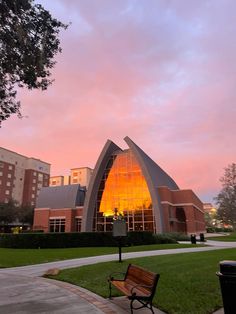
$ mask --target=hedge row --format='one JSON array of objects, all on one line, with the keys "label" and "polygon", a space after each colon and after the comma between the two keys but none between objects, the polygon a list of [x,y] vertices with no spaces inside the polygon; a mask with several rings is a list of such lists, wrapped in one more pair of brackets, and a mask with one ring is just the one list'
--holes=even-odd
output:
[{"label": "hedge row", "polygon": [[[82,233],[38,233],[4,234],[0,234],[0,247],[11,248],[58,248],[81,247],[99,247],[118,246],[118,239],[114,238],[111,233],[106,233],[84,232]],[[176,240],[172,237],[166,235],[158,234],[160,235],[155,235],[149,232],[129,232],[126,238],[122,238],[122,246],[140,245],[144,245],[160,243],[176,243]]]},{"label": "hedge row", "polygon": [[225,228],[221,227],[223,228],[215,227],[207,227],[206,229],[207,233],[211,233],[226,232],[231,232],[234,230],[231,228]]}]

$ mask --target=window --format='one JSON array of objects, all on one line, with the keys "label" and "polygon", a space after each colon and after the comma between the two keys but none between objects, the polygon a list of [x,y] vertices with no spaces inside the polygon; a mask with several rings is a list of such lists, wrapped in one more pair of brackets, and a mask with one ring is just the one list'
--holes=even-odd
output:
[{"label": "window", "polygon": [[31,182],[36,183],[36,179],[32,179],[34,180]]},{"label": "window", "polygon": [[9,195],[10,193],[9,189],[8,191],[7,189],[5,192],[6,195]]},{"label": "window", "polygon": [[76,231],[77,232],[81,232],[82,218],[83,217],[78,217],[75,219],[76,227],[75,225],[76,229],[75,227]]},{"label": "window", "polygon": [[121,153],[116,156],[112,156],[108,163],[101,181],[97,195],[97,199],[95,207],[94,228],[95,231],[104,231],[104,232],[112,230],[112,221],[110,217],[113,217],[115,212],[114,209],[117,208],[118,214],[122,215],[126,221],[128,231],[148,231],[155,232],[155,227],[151,196],[145,179],[139,164],[135,157],[130,150],[128,150]]},{"label": "window", "polygon": [[2,182],[0,179],[0,184],[1,186]]},{"label": "window", "polygon": [[35,198],[35,194],[33,194],[31,195],[32,199]]},{"label": "window", "polygon": [[10,187],[8,186],[11,186],[11,182],[7,182],[6,185],[6,186]]},{"label": "window", "polygon": [[35,204],[35,202],[33,200],[31,203],[31,206],[34,206]]},{"label": "window", "polygon": [[32,189],[32,191],[35,191],[35,186],[33,186]]},{"label": "window", "polygon": [[43,180],[43,174],[39,173],[38,176],[38,181],[42,182]]},{"label": "window", "polygon": [[12,176],[9,172],[7,176],[9,178],[11,178]]},{"label": "window", "polygon": [[33,176],[36,176],[36,172],[33,172]]},{"label": "window", "polygon": [[3,176],[3,172],[1,170],[0,172],[0,176]]},{"label": "window", "polygon": [[65,232],[65,218],[50,218],[50,232]]},{"label": "window", "polygon": [[39,188],[37,189],[41,189],[42,187],[42,183],[38,183],[37,187]]},{"label": "window", "polygon": [[0,168],[4,168],[4,163],[2,162],[0,162]]},{"label": "window", "polygon": [[10,164],[8,167],[9,170],[12,170],[13,168],[12,164],[11,166]]}]

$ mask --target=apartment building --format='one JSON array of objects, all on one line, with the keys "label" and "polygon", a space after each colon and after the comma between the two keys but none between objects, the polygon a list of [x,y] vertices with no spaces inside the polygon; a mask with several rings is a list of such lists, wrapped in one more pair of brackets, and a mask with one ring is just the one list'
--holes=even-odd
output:
[{"label": "apartment building", "polygon": [[4,148],[0,147],[0,202],[7,202],[12,199],[16,201],[22,205],[26,205],[35,206],[37,197],[41,188],[49,185],[50,171],[50,164],[35,158],[31,157],[30,158],[9,150]]},{"label": "apartment building", "polygon": [[70,178],[71,176],[71,184],[79,184],[82,186],[88,187],[92,173],[93,173],[93,169],[92,169],[88,167],[81,167],[79,168],[75,168],[71,169]]},{"label": "apartment building", "polygon": [[60,186],[64,185],[64,176],[53,176],[51,177],[50,178],[49,185],[52,186]]},{"label": "apartment building", "polygon": [[78,168],[72,168],[70,171],[70,175],[68,176],[54,176],[50,177],[50,186],[59,186],[73,184],[78,184],[81,186],[88,188],[88,187],[93,171],[94,170],[88,167],[80,167]]}]

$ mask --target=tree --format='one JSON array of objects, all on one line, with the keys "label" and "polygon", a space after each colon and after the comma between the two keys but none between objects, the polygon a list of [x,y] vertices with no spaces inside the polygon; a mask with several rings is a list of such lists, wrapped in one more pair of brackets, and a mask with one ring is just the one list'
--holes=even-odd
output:
[{"label": "tree", "polygon": [[16,100],[17,89],[24,87],[31,89],[38,89],[45,90],[52,83],[50,70],[55,64],[54,57],[56,53],[61,52],[60,43],[58,36],[61,28],[67,29],[67,25],[64,24],[51,16],[52,15],[39,4],[34,4],[34,0],[1,0],[0,3],[0,123],[8,118],[14,113],[21,117],[20,106],[20,102]]},{"label": "tree", "polygon": [[0,224],[3,225],[8,225],[8,224],[13,222],[16,218],[16,213],[17,205],[15,201],[10,199],[8,203],[0,203]]},{"label": "tree", "polygon": [[17,216],[17,220],[23,224],[21,225],[27,224],[31,226],[33,225],[34,211],[34,207],[26,205],[27,206],[20,206],[17,211],[16,216]]},{"label": "tree", "polygon": [[220,181],[222,184],[222,189],[218,195],[215,199],[217,204],[218,204],[218,217],[223,223],[232,225],[233,229],[236,230],[236,164],[232,162],[226,169],[225,167],[225,172],[223,177],[221,177]]}]

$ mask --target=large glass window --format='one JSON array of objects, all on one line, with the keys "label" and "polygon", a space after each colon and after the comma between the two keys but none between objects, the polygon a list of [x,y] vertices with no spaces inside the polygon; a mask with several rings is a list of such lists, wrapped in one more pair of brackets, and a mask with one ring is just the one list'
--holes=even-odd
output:
[{"label": "large glass window", "polygon": [[63,218],[54,218],[56,219],[52,218],[54,219],[50,219],[50,232],[65,232],[65,219]]},{"label": "large glass window", "polygon": [[146,181],[142,173],[142,171],[135,157],[130,150],[126,150],[111,157],[107,166],[98,190],[95,213],[94,228],[95,231],[112,231],[112,219],[115,213],[115,211],[126,219],[127,225],[129,231],[150,231],[154,232],[155,228],[153,215],[151,198]]}]

